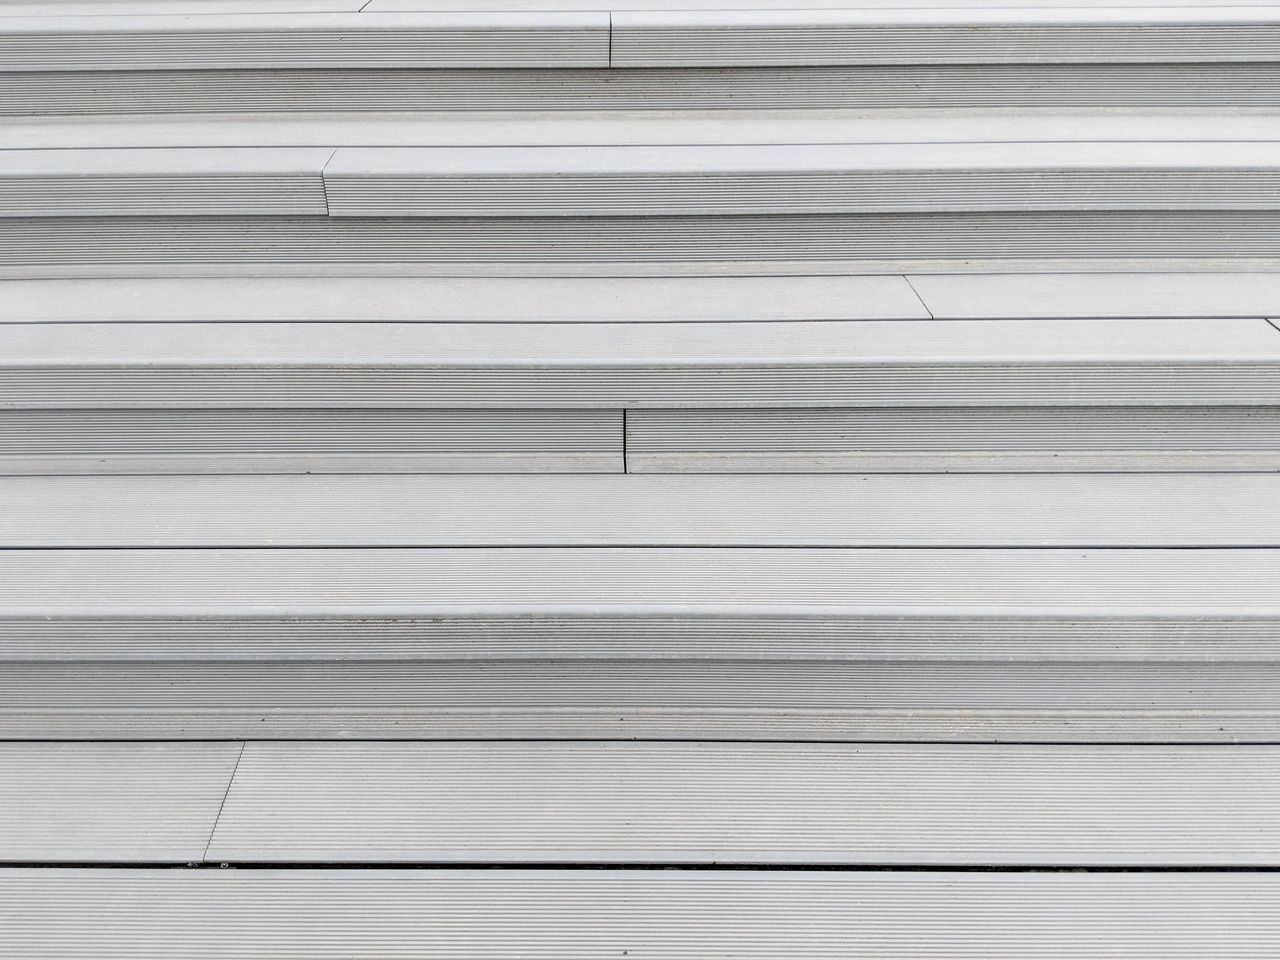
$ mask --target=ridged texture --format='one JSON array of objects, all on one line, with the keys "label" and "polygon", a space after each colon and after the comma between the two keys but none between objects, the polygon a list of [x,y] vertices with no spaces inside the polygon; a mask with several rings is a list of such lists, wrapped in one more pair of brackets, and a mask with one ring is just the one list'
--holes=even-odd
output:
[{"label": "ridged texture", "polygon": [[1280,617],[1280,550],[975,550],[648,548],[454,548],[436,549],[16,550],[0,551],[0,617],[185,617],[585,615],[621,616],[756,615],[925,615],[1123,617]]},{"label": "ridged texture", "polygon": [[340,409],[322,407],[314,409],[118,409],[0,410],[0,473],[206,472],[425,471],[622,470],[622,416],[617,411]]},{"label": "ridged texture", "polygon": [[202,858],[242,747],[236,743],[138,744],[104,743],[0,743],[0,861],[194,861]]},{"label": "ridged texture", "polygon": [[[579,322],[804,321],[929,319],[929,314],[904,277],[896,276],[558,277],[388,277],[60,279],[0,281],[0,322],[210,322],[362,322],[367,336],[381,329],[372,322]],[[1280,315],[1280,288],[1271,303]],[[1239,290],[1240,279],[1218,285]],[[1266,275],[1252,275],[1254,284],[1266,283]]]},{"label": "ridged texture", "polygon": [[83,180],[64,178],[20,182],[12,178],[0,178],[0,217],[64,216],[205,215],[326,215],[324,189],[318,177],[308,182],[292,177],[227,177],[122,178],[98,177]]},{"label": "ridged texture", "polygon": [[330,960],[504,960],[516,952],[528,960],[582,960],[625,955],[666,960],[768,960],[791,955],[824,960],[1083,960],[1157,960],[1180,955],[1215,960],[1269,960],[1280,947],[1280,923],[1273,908],[1280,880],[1269,874],[1006,874],[599,871],[65,871],[11,870],[0,873],[0,948],[14,960],[48,957],[139,958],[182,956],[194,960],[234,957]]},{"label": "ridged texture", "polygon": [[472,13],[447,12],[412,14],[217,14],[200,17],[165,16],[12,18],[0,24],[0,60],[8,72],[40,70],[122,70],[387,67],[598,67],[608,66],[609,22],[607,13],[560,13],[552,12]]},{"label": "ridged texture", "polygon": [[361,661],[476,661],[600,660],[757,661],[1031,662],[1270,663],[1277,661],[1274,618],[943,615],[821,616],[792,611],[789,615],[734,616],[730,615],[578,616],[534,615],[485,616],[210,617],[114,617],[5,619],[0,637],[0,661],[269,661],[350,659],[354,652]]},{"label": "ridged texture", "polygon": [[[883,175],[829,174],[781,174],[750,177],[716,173],[635,177],[607,174],[596,177],[525,176],[466,181],[430,177],[325,179],[333,216],[370,217],[412,215],[434,217],[724,215],[1003,211],[1090,210],[1263,210],[1280,208],[1280,174],[1269,171],[1089,171],[1044,170],[1012,173],[964,172],[896,172]],[[38,199],[27,207],[31,216],[41,215]]]},{"label": "ridged texture", "polygon": [[687,740],[1187,743],[1274,742],[1280,738],[1280,665],[1273,663],[909,663],[667,661],[375,662],[332,660],[321,662],[168,662],[128,663],[8,662],[0,673],[0,739],[227,739],[676,739]]},{"label": "ridged texture", "polygon": [[1275,208],[1280,190],[1280,153],[1267,144],[1079,143],[822,144],[692,145],[385,148],[353,147],[338,150],[324,172],[331,213],[342,216],[572,216],[828,214],[855,212],[1109,210],[1255,210]]},{"label": "ridged texture", "polygon": [[0,479],[0,547],[402,546],[968,546],[1280,546],[1280,475],[1191,475],[1169,477],[1108,475],[938,476],[469,476],[12,478]]},{"label": "ridged texture", "polygon": [[10,219],[0,240],[0,267],[27,271],[39,267],[229,264],[559,263],[825,259],[907,259],[1074,257],[1086,259],[1180,257],[1280,257],[1280,213],[1265,211],[1116,212],[1112,213],[960,213],[710,217],[395,218],[247,217],[164,218],[160,217]]},{"label": "ridged texture", "polygon": [[1185,274],[1151,273],[931,275],[911,275],[910,283],[935,319],[985,318],[1012,318],[1037,321],[1067,316],[1079,317],[1204,316],[1259,316],[1280,317],[1280,273],[1221,272]]},{"label": "ridged texture", "polygon": [[464,371],[500,367],[520,371],[576,371],[587,366],[645,374],[657,366],[688,370],[855,368],[871,371],[928,365],[958,368],[979,365],[1031,366],[1222,367],[1264,368],[1280,362],[1280,331],[1262,319],[1214,319],[1114,320],[1064,319],[1030,324],[1016,321],[888,322],[615,323],[527,324],[481,323],[65,323],[0,325],[0,360],[7,372],[79,366],[90,370],[156,366],[166,370],[241,366],[253,369],[359,368]]},{"label": "ridged texture", "polygon": [[634,410],[627,415],[628,465],[634,471],[698,471],[803,472],[813,470],[1080,470],[1277,469],[1280,465],[1280,408],[1269,406],[1239,407],[1098,407],[968,406],[868,409]]},{"label": "ridged texture", "polygon": [[716,864],[1167,866],[1272,866],[1280,862],[1280,840],[1274,783],[1280,772],[1280,748],[1264,747],[884,745],[677,743],[249,743],[230,787],[207,856],[214,861],[278,862]]},{"label": "ridged texture", "polygon": [[623,369],[606,364],[535,370],[496,363],[487,369],[400,367],[384,364],[252,369],[248,366],[71,368],[52,367],[4,370],[0,406],[81,409],[96,407],[160,408],[353,407],[447,408],[716,407],[798,407],[988,405],[1231,405],[1274,402],[1280,395],[1280,364],[1038,364],[1009,364],[825,365],[745,366]]},{"label": "ridged texture", "polygon": [[0,326],[4,368],[0,407],[90,408],[311,407],[487,408],[660,407],[796,407],[984,405],[1225,405],[1272,402],[1280,395],[1280,332],[1263,320],[1059,321],[1033,325],[1011,321],[640,324],[19,324]]},{"label": "ridged texture", "polygon": [[1280,103],[1280,65],[1273,63],[1041,65],[1037,64],[701,69],[454,70],[366,69],[69,71],[0,73],[0,115],[139,113],[217,113],[254,111],[575,110],[758,108],[857,108],[861,109],[1104,106],[1273,107]]},{"label": "ridged texture", "polygon": [[1270,61],[1280,56],[1280,27],[1271,9],[1125,10],[932,10],[888,11],[855,9],[779,11],[617,11],[612,16],[611,62],[621,67],[744,66],[819,64],[1072,63]]}]

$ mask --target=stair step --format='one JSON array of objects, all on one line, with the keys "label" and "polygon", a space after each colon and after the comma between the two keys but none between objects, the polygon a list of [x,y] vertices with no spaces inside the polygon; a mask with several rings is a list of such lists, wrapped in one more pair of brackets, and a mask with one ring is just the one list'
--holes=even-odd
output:
[{"label": "stair step", "polygon": [[691,864],[1027,866],[1274,866],[1280,859],[1275,779],[1280,773],[1280,754],[1275,747],[947,745],[586,742],[390,743],[258,743],[247,743],[207,851],[210,861],[317,863]]},{"label": "stair step", "polygon": [[608,67],[610,30],[608,12],[506,11],[449,11],[417,13],[301,12],[213,13],[193,16],[179,4],[173,13],[132,15],[0,17],[0,62],[5,72],[42,71],[148,71],[210,69],[377,67]]},{"label": "stair step", "polygon": [[522,476],[0,477],[0,548],[439,546],[579,546],[1086,547],[1280,547],[1280,478],[1273,474],[1096,475],[984,475],[612,476]]},{"label": "stair step", "polygon": [[634,470],[638,472],[864,470],[1275,469],[1280,387],[1280,332],[1262,319],[1039,321],[825,321],[681,323],[13,323],[0,325],[0,421],[7,429],[0,450],[2,472],[265,472],[319,470],[459,471]]},{"label": "stair step", "polygon": [[788,744],[699,742],[217,742],[1,743],[0,859],[14,862],[76,863],[429,864],[510,864],[876,866],[1153,867],[1274,866],[1280,850],[1272,786],[1280,759],[1274,746]]},{"label": "stair step", "polygon": [[1053,268],[1052,260],[1070,261],[1070,270],[1160,269],[1168,261],[1231,271],[1257,269],[1257,261],[1280,261],[1280,210],[1075,211],[947,212],[713,216],[475,217],[172,216],[7,218],[0,236],[0,276],[22,278],[45,276],[166,276],[215,271],[267,274],[295,271],[310,275],[427,270],[451,274],[498,270],[552,274],[586,269],[612,275],[641,271],[668,273],[746,272],[875,273],[966,269],[1005,272],[1011,264],[1041,272]]},{"label": "stair step", "polygon": [[1280,878],[1268,873],[1163,873],[1159,874],[879,872],[495,870],[21,870],[0,871],[0,898],[17,918],[0,932],[0,947],[15,960],[45,956],[135,959],[154,955],[158,943],[196,960],[236,956],[361,960],[403,957],[493,959],[511,956],[514,942],[529,960],[587,960],[603,953],[699,959],[723,953],[751,960],[794,955],[832,960],[856,954],[869,960],[945,960],[978,954],[990,960],[1088,960],[1108,953],[1142,960],[1189,954],[1209,960],[1272,958],[1280,938],[1280,922],[1268,907],[1280,891]]}]

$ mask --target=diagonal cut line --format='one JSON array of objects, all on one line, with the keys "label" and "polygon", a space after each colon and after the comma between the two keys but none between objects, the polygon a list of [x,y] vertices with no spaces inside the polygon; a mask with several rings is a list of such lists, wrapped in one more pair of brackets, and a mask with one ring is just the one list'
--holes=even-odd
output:
[{"label": "diagonal cut line", "polygon": [[240,750],[238,754],[217,812],[214,819],[202,856],[202,861],[208,861],[208,852],[217,829],[230,790],[238,771],[239,766],[247,745],[246,741],[241,741]]}]

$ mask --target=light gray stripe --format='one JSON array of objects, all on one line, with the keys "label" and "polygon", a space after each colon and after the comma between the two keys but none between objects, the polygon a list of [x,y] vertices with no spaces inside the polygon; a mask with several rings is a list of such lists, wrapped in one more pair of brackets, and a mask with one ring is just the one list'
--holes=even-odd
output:
[{"label": "light gray stripe", "polygon": [[1280,546],[1280,476],[1272,474],[1149,476],[1055,474],[1010,476],[497,476],[37,477],[0,479],[0,547],[419,546],[920,546]]},{"label": "light gray stripe", "polygon": [[[820,109],[775,109],[745,105],[710,110],[695,103],[677,110],[605,108],[531,112],[497,108],[478,113],[444,102],[431,112],[406,113],[386,110],[312,114],[301,104],[290,113],[254,117],[250,105],[218,117],[152,114],[130,117],[128,123],[107,124],[71,117],[42,117],[36,120],[0,115],[0,142],[8,149],[311,147],[519,146],[668,145],[1043,142],[1275,141],[1279,135],[1268,111],[1244,109],[1215,112],[1174,110],[1122,112],[1082,108],[1039,111],[885,113],[847,107]],[[598,72],[559,73],[567,92]],[[698,74],[706,85],[724,71],[705,70]],[[424,94],[446,85],[432,74],[433,83],[422,87]],[[536,74],[524,86],[530,91],[539,88]],[[484,86],[482,77],[472,77],[477,91]],[[275,74],[283,86],[291,75]],[[630,73],[619,71],[624,86]]]},{"label": "light gray stripe", "polygon": [[1149,273],[1091,274],[1033,274],[911,275],[910,281],[935,318],[1000,318],[1123,317],[1204,315],[1209,312],[1222,316],[1280,316],[1280,276],[1269,273],[1209,272],[1196,274]]},{"label": "light gray stripe", "polygon": [[439,616],[621,615],[630,616],[869,616],[1280,617],[1280,550],[992,550],[552,548],[303,550],[29,550],[0,552],[0,616],[12,618],[104,617]]},{"label": "light gray stripe", "polygon": [[926,319],[930,316],[902,276],[638,277],[536,277],[495,277],[399,278],[340,277],[203,279],[195,278],[119,280],[0,280],[0,322],[198,321],[275,322],[581,322]]}]

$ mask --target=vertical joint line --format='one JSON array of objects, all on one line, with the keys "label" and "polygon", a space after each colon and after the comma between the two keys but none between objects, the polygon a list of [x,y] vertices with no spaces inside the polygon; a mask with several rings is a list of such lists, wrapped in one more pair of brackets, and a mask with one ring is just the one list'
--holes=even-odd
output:
[{"label": "vertical joint line", "polygon": [[623,470],[624,474],[629,473],[627,442],[627,411],[624,407],[622,411],[622,452]]},{"label": "vertical joint line", "polygon": [[335,148],[323,165],[320,173],[321,177],[322,194],[324,200],[326,216],[331,216],[330,204],[327,189],[327,181],[326,174],[327,168],[340,148]]},{"label": "vertical joint line", "polygon": [[910,277],[904,274],[902,278],[914,295],[922,307],[928,315],[929,319],[936,319],[931,310],[918,291],[911,282]]},{"label": "vertical joint line", "polygon": [[608,12],[608,30],[607,53],[607,66],[613,67],[612,58],[612,48],[613,30],[612,11]]},{"label": "vertical joint line", "polygon": [[202,862],[208,862],[208,853],[221,818],[226,801],[235,778],[247,744],[241,740],[239,753],[238,753],[225,789],[224,794],[213,822],[202,856]]}]

